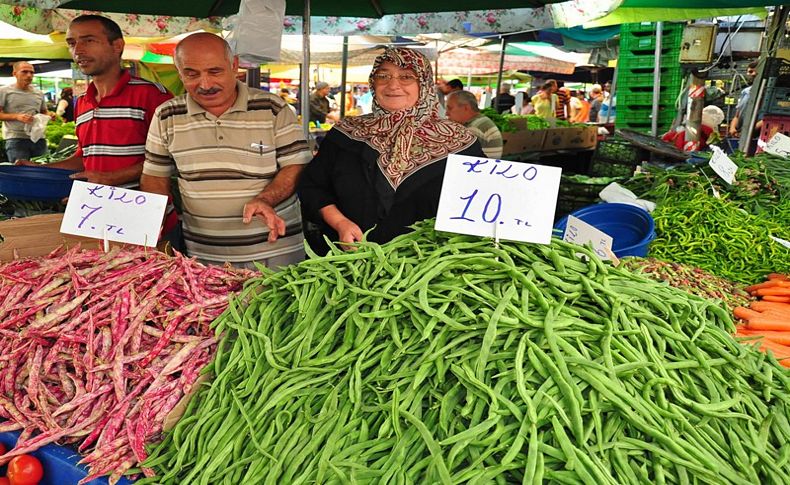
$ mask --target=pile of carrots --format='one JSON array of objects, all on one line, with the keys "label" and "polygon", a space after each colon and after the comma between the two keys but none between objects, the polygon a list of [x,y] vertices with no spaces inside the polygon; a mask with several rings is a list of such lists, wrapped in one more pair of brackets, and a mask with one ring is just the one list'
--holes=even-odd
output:
[{"label": "pile of carrots", "polygon": [[751,303],[749,308],[739,306],[734,309],[734,316],[746,322],[745,324],[737,325],[736,337],[745,337],[744,343],[758,343],[762,351],[770,351],[783,366],[790,367],[790,276],[782,274],[771,273],[768,277],[767,281],[747,287],[746,291],[760,299]]}]

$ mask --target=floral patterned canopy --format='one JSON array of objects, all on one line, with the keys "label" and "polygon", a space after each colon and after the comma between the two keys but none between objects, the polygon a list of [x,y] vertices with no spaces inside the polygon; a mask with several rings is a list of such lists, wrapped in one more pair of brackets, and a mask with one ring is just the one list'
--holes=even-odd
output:
[{"label": "floral patterned canopy", "polygon": [[[619,4],[620,0],[574,0],[542,7],[505,10],[490,10],[386,15],[380,18],[311,17],[311,32],[316,34],[337,35],[409,35],[425,33],[494,33],[539,30],[547,28],[579,25],[608,14]],[[0,20],[35,33],[48,34],[54,31],[65,31],[70,20],[85,11],[60,9],[61,0],[0,0]],[[135,36],[150,36],[175,35],[200,29],[216,31],[222,29],[222,18],[214,17],[206,19],[135,14],[117,14],[106,14],[119,24],[126,35]],[[300,33],[302,29],[302,17],[285,16],[283,33]]]}]

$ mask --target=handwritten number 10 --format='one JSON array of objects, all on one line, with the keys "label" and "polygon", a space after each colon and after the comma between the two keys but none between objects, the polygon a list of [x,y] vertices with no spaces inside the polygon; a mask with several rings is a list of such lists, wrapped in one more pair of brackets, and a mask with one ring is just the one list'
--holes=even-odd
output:
[{"label": "handwritten number 10", "polygon": [[[492,223],[497,221],[501,211],[502,199],[499,194],[493,193],[486,202],[481,215],[483,222]],[[470,209],[475,198],[480,191],[476,188],[471,194],[465,197],[460,197],[460,199],[466,201],[465,206],[460,216],[452,217],[450,219],[458,219],[475,222],[475,220],[466,216]],[[491,215],[491,211],[495,211],[492,217],[487,217]]]}]

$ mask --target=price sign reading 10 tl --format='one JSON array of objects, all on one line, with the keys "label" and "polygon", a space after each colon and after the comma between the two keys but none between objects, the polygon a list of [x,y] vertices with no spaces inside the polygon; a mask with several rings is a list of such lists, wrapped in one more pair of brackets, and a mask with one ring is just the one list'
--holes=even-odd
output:
[{"label": "price sign reading 10 tl", "polygon": [[447,161],[435,226],[437,230],[504,239],[546,244],[550,243],[561,172],[560,168],[494,159],[489,159],[450,154]]}]

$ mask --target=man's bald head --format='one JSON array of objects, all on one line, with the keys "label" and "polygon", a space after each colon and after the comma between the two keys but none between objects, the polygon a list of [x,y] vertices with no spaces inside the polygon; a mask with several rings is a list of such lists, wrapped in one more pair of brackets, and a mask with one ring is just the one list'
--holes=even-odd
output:
[{"label": "man's bald head", "polygon": [[233,64],[234,55],[230,46],[222,37],[211,33],[203,32],[188,35],[178,43],[175,49],[174,60],[176,67],[180,69],[182,62],[182,58],[184,51],[197,52],[202,52],[213,49],[220,49],[224,51],[225,58],[227,59],[229,64]]}]

